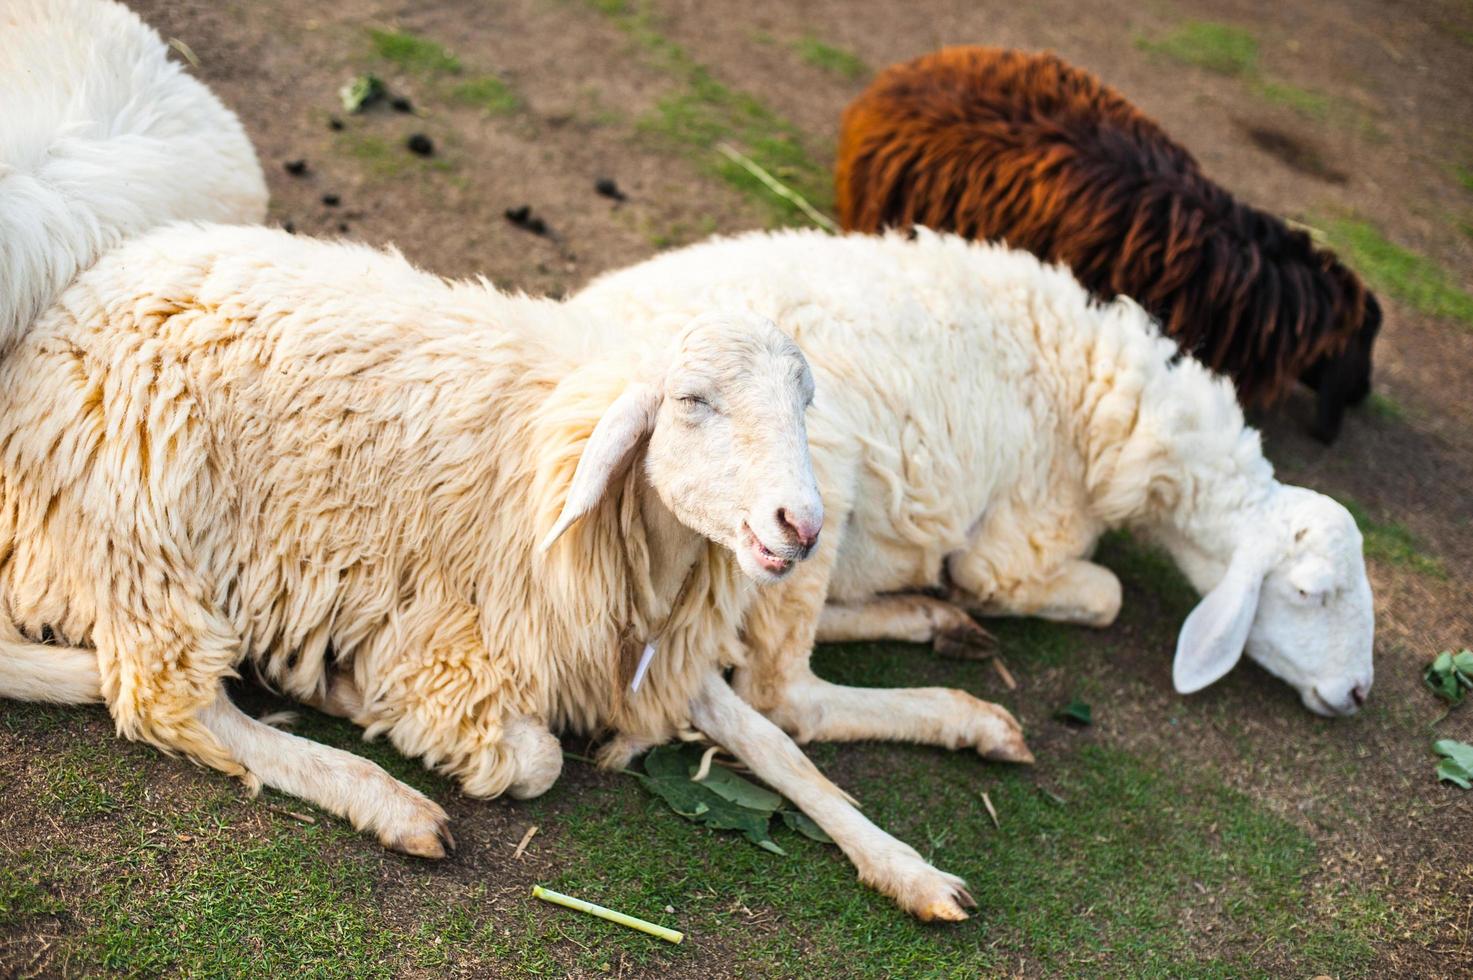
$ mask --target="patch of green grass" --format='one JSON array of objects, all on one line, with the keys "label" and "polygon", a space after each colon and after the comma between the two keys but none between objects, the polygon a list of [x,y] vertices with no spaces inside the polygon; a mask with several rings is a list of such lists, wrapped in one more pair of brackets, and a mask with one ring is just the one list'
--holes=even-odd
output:
[{"label": "patch of green grass", "polygon": [[1395,521],[1375,520],[1364,507],[1354,500],[1342,497],[1340,501],[1352,515],[1361,531],[1364,541],[1364,552],[1367,557],[1406,568],[1439,579],[1447,579],[1447,571],[1441,559],[1427,552],[1425,544],[1405,526]]},{"label": "patch of green grass", "polygon": [[1464,189],[1473,191],[1473,166],[1461,165],[1453,168],[1453,172],[1455,177]]},{"label": "patch of green grass", "polygon": [[[853,951],[841,969],[851,977],[960,976],[1014,969],[1020,960],[1060,974],[1176,976],[1263,975],[1254,955],[1291,962],[1301,974],[1350,972],[1370,960],[1386,915],[1373,898],[1343,887],[1311,904],[1305,878],[1318,869],[1314,843],[1294,825],[1260,809],[1208,773],[1158,768],[1126,752],[1086,743],[1035,773],[979,763],[965,754],[918,748],[848,746],[842,750],[857,773],[846,781],[874,821],[909,841],[941,867],[964,875],[981,904],[976,920],[955,928],[932,929],[904,917],[884,898],[860,885],[843,855],[779,829],[786,858],[767,853],[734,836],[694,828],[627,780],[582,803],[562,826],[568,862],[549,886],[705,936],[727,936],[736,958],[755,974],[831,974],[835,949]],[[610,925],[554,910],[546,913],[569,939],[588,948],[588,967],[620,954],[656,969],[679,969],[691,951],[666,947]],[[1228,953],[1221,957],[1201,953],[1200,919],[1211,920]],[[979,799],[986,788],[1001,817],[994,829]]]},{"label": "patch of green grass", "polygon": [[502,115],[517,111],[522,105],[522,99],[511,86],[501,79],[491,75],[484,75],[466,81],[458,85],[452,90],[451,95],[456,101],[479,108],[490,114]]},{"label": "patch of green grass", "polygon": [[97,925],[81,942],[79,957],[104,970],[132,975],[257,976],[291,975],[381,977],[396,976],[395,955],[403,939],[381,925],[371,898],[375,869],[364,848],[329,848],[338,831],[317,827],[283,829],[269,840],[217,838],[207,852],[169,861],[158,850],[143,848],[119,858],[92,857],[84,866],[106,871],[82,913]]},{"label": "patch of green grass", "polygon": [[458,57],[436,42],[408,32],[371,29],[369,33],[376,54],[407,71],[421,73],[458,73],[462,67]]},{"label": "patch of green grass", "polygon": [[1466,327],[1473,327],[1473,295],[1453,282],[1448,272],[1430,260],[1389,240],[1371,223],[1360,219],[1342,218],[1327,222],[1324,227],[1327,238],[1349,263],[1378,289],[1389,293],[1423,313],[1453,320]]},{"label": "patch of green grass", "polygon": [[868,73],[869,69],[868,65],[852,51],[828,44],[810,34],[794,42],[794,46],[801,59],[812,66],[850,80],[856,79]]},{"label": "patch of green grass", "polygon": [[1373,391],[1369,396],[1366,403],[1367,410],[1376,417],[1387,422],[1403,422],[1406,417],[1405,409],[1389,395],[1378,391]]},{"label": "patch of green grass", "polygon": [[1206,21],[1192,21],[1184,24],[1159,39],[1138,38],[1136,44],[1144,50],[1164,56],[1176,61],[1232,77],[1246,77],[1256,73],[1259,43],[1253,34],[1242,28],[1222,23]]},{"label": "patch of green grass", "polygon": [[1305,116],[1316,119],[1324,119],[1329,115],[1333,104],[1331,97],[1321,92],[1300,87],[1286,82],[1263,80],[1256,85],[1255,89],[1259,96],[1270,103],[1287,107]]},{"label": "patch of green grass", "polygon": [[39,877],[41,870],[34,854],[28,852],[0,860],[0,928],[13,926],[28,918],[56,914],[64,909],[64,904],[50,894]]},{"label": "patch of green grass", "polygon": [[137,758],[115,739],[100,742],[84,741],[55,756],[41,762],[44,779],[41,798],[43,804],[68,819],[85,820],[116,812],[142,800],[144,780]]},{"label": "patch of green grass", "polygon": [[611,17],[656,68],[671,76],[679,85],[678,91],[660,100],[654,111],[638,121],[640,130],[686,151],[706,169],[766,209],[773,225],[809,225],[809,220],[796,205],[773,194],[764,184],[744,168],[716,151],[718,143],[729,142],[820,210],[832,210],[832,181],[828,170],[813,159],[804,145],[802,131],[752,95],[726,86],[678,44],[661,34],[647,9],[626,4],[610,5],[590,0],[594,9]]}]

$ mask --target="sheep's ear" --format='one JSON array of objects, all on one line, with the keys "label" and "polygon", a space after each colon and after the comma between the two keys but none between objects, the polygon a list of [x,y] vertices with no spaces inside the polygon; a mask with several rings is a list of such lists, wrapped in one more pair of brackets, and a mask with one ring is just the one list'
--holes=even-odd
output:
[{"label": "sheep's ear", "polygon": [[1179,635],[1173,667],[1174,688],[1181,694],[1193,693],[1215,682],[1228,673],[1240,659],[1255,616],[1261,587],[1267,569],[1261,548],[1241,547],[1235,552],[1225,576],[1201,601],[1187,618]]},{"label": "sheep's ear", "polygon": [[616,474],[620,472],[632,452],[652,430],[661,398],[660,393],[649,385],[637,383],[630,385],[607,409],[596,424],[580,457],[560,515],[552,529],[540,544],[538,551],[546,551],[577,520],[595,506]]}]

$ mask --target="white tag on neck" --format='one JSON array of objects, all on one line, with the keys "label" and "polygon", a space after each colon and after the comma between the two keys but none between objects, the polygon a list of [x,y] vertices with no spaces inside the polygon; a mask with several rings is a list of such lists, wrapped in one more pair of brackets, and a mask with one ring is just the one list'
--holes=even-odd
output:
[{"label": "white tag on neck", "polygon": [[651,641],[645,645],[632,680],[630,688],[631,692],[637,692],[650,666],[656,651],[655,643]]}]

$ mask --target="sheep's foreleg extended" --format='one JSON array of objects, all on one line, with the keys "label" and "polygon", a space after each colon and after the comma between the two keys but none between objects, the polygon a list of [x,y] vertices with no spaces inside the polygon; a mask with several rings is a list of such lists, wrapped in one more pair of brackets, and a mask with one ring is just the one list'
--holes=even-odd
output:
[{"label": "sheep's foreleg extended", "polygon": [[205,726],[247,771],[267,786],[308,801],[333,814],[347,818],[356,828],[374,833],[386,847],[423,858],[441,858],[453,843],[448,828],[448,817],[438,805],[364,758],[287,733],[251,718],[231,703],[222,689],[215,701],[200,714]]},{"label": "sheep's foreleg extended", "polygon": [[932,644],[939,653],[962,659],[976,659],[990,654],[992,637],[961,608],[941,600],[919,595],[886,595],[860,603],[826,603],[818,620],[816,642],[827,643],[890,641]]},{"label": "sheep's foreleg extended", "polygon": [[901,639],[926,639],[937,614],[967,619],[957,607],[919,596],[887,596],[856,606],[824,606],[827,581],[824,569],[799,569],[790,580],[764,591],[749,612],[747,623],[748,663],[735,674],[733,685],[746,701],[800,741],[888,740],[932,744],[952,749],[971,747],[984,757],[1012,761],[1032,761],[1018,724],[1008,711],[961,691],[942,688],[875,689],[846,687],[826,682],[811,673],[810,656],[816,628],[835,624],[831,613],[839,609],[840,626],[863,631],[852,635],[820,634],[826,639],[875,639],[891,613],[893,626],[910,624],[923,632],[910,636],[881,635]]},{"label": "sheep's foreleg extended", "polygon": [[801,742],[820,741],[895,741],[934,745],[950,749],[973,748],[985,759],[1029,764],[1035,760],[1024,740],[1020,725],[1006,709],[960,690],[936,687],[887,689],[848,687],[828,682],[810,673],[792,678],[783,693],[782,702],[766,711],[767,716]]},{"label": "sheep's foreleg extended", "polygon": [[790,800],[823,828],[854,864],[862,881],[896,900],[901,907],[924,921],[960,921],[967,917],[962,907],[975,905],[962,879],[934,868],[912,848],[877,828],[850,803],[843,792],[818,771],[789,737],[759,713],[740,699],[718,674],[710,673],[691,706],[694,725],[741,760],[755,775]]}]

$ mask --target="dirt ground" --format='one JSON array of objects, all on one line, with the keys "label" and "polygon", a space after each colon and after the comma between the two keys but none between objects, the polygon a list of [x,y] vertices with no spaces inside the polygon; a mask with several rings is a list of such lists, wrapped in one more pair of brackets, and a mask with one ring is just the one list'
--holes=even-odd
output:
[{"label": "dirt ground", "polygon": [[[441,0],[437,2],[132,0],[144,18],[199,56],[198,73],[244,119],[272,186],[271,220],[309,234],[395,245],[417,264],[450,277],[483,275],[501,286],[557,295],[664,248],[771,223],[771,202],[721,177],[702,131],[668,110],[689,94],[694,64],[728,91],[745,94],[795,130],[816,174],[831,166],[838,115],[878,68],[952,42],[1052,49],[1103,76],[1189,146],[1210,173],[1244,199],[1314,224],[1352,215],[1446,271],[1454,287],[1473,288],[1473,14],[1466,0],[1281,4],[1152,0],[1146,4],[750,0],[741,4]],[[1074,663],[1029,659],[1024,637],[1001,650],[1024,684],[1013,701],[1041,759],[1098,748],[1219,785],[1312,841],[1305,916],[1346,894],[1369,895],[1381,913],[1362,929],[1367,954],[1335,962],[1343,975],[1473,976],[1473,864],[1468,856],[1473,797],[1433,780],[1432,737],[1473,738],[1473,706],[1449,714],[1422,687],[1419,670],[1438,650],[1473,647],[1473,327],[1382,293],[1388,316],[1377,353],[1378,410],[1355,413],[1331,450],[1302,435],[1309,402],[1299,397],[1262,422],[1268,451],[1284,478],[1354,501],[1399,549],[1371,555],[1378,622],[1376,691],[1361,717],[1329,724],[1307,716],[1289,690],[1253,668],[1241,668],[1217,690],[1184,701],[1170,691],[1165,648],[1184,609],[1156,592],[1152,575],[1124,573],[1128,614],[1114,630],[1072,637]],[[382,932],[425,942],[426,927],[459,944],[454,908],[428,926],[415,911],[432,892],[479,904],[488,921],[523,923],[536,957],[512,939],[478,940],[476,956],[415,954],[396,973],[651,975],[865,974],[864,948],[825,949],[825,932],[774,903],[732,915],[730,929],[693,931],[682,954],[588,951],[604,932],[555,932],[556,913],[527,909],[526,891],[580,846],[572,825],[608,796],[617,779],[571,764],[551,799],[534,807],[464,800],[435,778],[398,768],[448,805],[462,848],[439,868],[378,855],[371,842],[282,815],[292,801],[243,801],[227,781],[112,738],[105,715],[0,703],[0,861],[41,869],[28,913],[7,912],[0,872],[0,974],[185,971],[192,960],[164,947],[153,960],[97,950],[105,927],[125,946],[145,923],[109,927],[107,884],[45,873],[81,853],[136,853],[139,834],[167,867],[179,837],[222,839],[170,823],[170,811],[229,815],[230,847],[269,846],[283,833],[308,832],[322,859],[356,870],[322,894],[371,894]],[[1251,972],[1294,976],[1320,962],[1290,939],[1253,948],[1251,929],[1211,903],[1185,908],[1174,926],[1188,949],[1162,968],[1103,941],[1096,959],[1013,938],[996,951],[974,938],[976,959],[894,962],[895,973],[1076,975],[1187,971],[1215,956]],[[1243,26],[1260,42],[1252,75],[1211,72],[1141,44],[1203,19]],[[77,759],[116,803],[79,818],[58,811],[56,759],[72,759],[82,738],[115,760]],[[938,756],[847,746],[818,757],[847,786]],[[417,110],[344,114],[336,92],[351,75],[372,70]],[[373,29],[428,38],[459,61],[455,68],[375,52]],[[1081,735],[1050,720],[1073,686],[1092,690],[1097,724]],[[954,666],[898,651],[904,683],[961,684]],[[401,965],[402,949],[327,926],[340,943]],[[786,929],[787,958],[747,960],[746,944]],[[882,944],[899,913],[874,903],[865,935]],[[504,212],[528,204],[551,231],[537,235],[509,223]],[[1268,83],[1323,96],[1311,112],[1268,94]],[[514,862],[508,850],[535,821],[545,842]],[[402,150],[409,133],[429,135],[436,154],[424,160]],[[963,676],[981,696],[1002,699],[989,670]],[[477,101],[460,87],[483,78],[497,99]],[[813,40],[856,58],[836,64],[813,53]],[[147,889],[154,864],[129,865],[129,880]],[[596,179],[613,178],[628,200],[596,194]],[[341,962],[318,973],[372,973]]]}]

